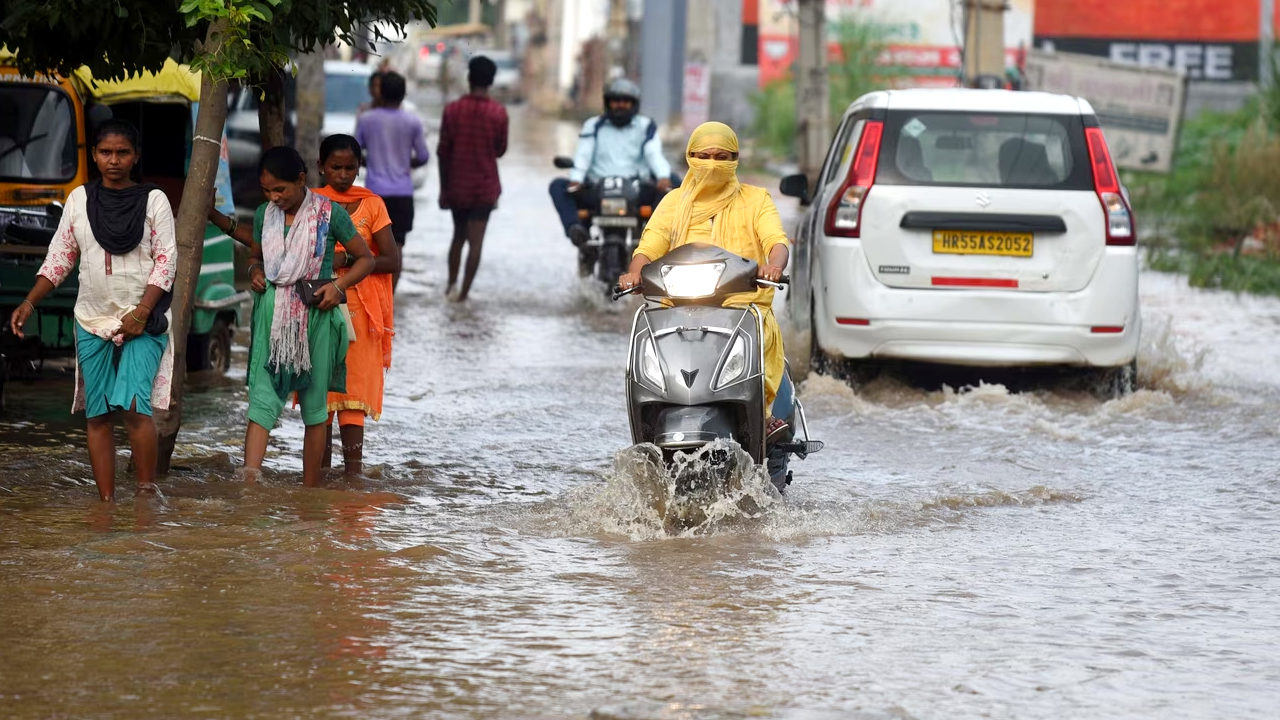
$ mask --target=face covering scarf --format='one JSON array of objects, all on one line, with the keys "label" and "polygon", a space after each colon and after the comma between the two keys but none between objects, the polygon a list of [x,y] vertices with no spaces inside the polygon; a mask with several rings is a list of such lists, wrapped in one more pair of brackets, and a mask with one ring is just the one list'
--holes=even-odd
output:
[{"label": "face covering scarf", "polygon": [[262,242],[266,277],[276,288],[267,368],[274,374],[296,377],[307,375],[311,369],[308,329],[308,308],[303,302],[296,285],[300,280],[317,279],[322,265],[332,208],[331,201],[308,190],[290,228],[285,233],[285,212],[273,203],[268,204],[264,215]]},{"label": "face covering scarf", "polygon": [[741,196],[741,186],[736,175],[738,160],[725,161],[707,160],[691,157],[692,153],[720,149],[738,153],[738,139],[733,130],[723,123],[709,122],[699,126],[692,134],[687,147],[686,156],[690,171],[681,186],[681,198],[672,227],[671,248],[685,244],[690,229],[713,218],[718,218],[713,227],[713,238],[722,228],[735,227],[728,216],[732,211],[732,204]]}]

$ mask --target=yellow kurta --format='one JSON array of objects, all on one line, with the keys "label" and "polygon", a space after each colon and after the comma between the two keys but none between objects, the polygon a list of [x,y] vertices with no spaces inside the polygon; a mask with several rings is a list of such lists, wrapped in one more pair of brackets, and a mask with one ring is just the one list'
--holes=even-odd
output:
[{"label": "yellow kurta", "polygon": [[[765,266],[772,247],[789,243],[779,215],[767,189],[742,184],[740,195],[721,216],[692,226],[682,244],[699,242],[712,244]],[[779,328],[771,310],[774,293],[773,288],[762,288],[755,292],[732,295],[726,299],[725,305],[755,304],[762,315],[766,384],[766,415],[770,410],[782,378],[785,357]],[[671,241],[672,227],[683,189],[678,188],[669,193],[657,206],[645,229],[635,255],[643,254],[651,260],[659,259],[673,249]]]}]

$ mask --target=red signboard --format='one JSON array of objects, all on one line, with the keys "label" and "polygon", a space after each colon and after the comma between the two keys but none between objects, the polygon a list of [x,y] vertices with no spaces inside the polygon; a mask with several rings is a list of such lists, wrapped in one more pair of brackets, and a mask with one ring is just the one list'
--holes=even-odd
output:
[{"label": "red signboard", "polygon": [[1035,46],[1045,49],[1093,55],[1144,66],[1178,68],[1194,80],[1225,81],[1248,81],[1257,79],[1259,62],[1258,45],[1260,17],[1258,0],[1057,0],[1050,2],[1042,0],[1036,6],[1034,20]]},{"label": "red signboard", "polygon": [[1241,42],[1256,41],[1259,35],[1260,3],[1256,0],[1040,0],[1035,6],[1034,31],[1036,36],[1056,36],[1063,37],[1176,40],[1207,42]]}]

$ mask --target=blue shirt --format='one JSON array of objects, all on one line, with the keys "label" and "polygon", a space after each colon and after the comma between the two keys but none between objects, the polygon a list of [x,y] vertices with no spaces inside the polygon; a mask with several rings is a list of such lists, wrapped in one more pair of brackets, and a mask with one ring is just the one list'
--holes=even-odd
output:
[{"label": "blue shirt", "polygon": [[428,155],[422,121],[415,115],[400,109],[386,108],[374,108],[364,113],[359,117],[354,135],[366,153],[367,177],[365,185],[369,190],[382,197],[397,197],[412,196],[414,190],[411,174],[413,158],[426,162]]},{"label": "blue shirt", "polygon": [[637,114],[628,125],[620,128],[601,116],[591,118],[583,125],[574,160],[574,167],[569,174],[571,182],[582,182],[588,178],[594,180],[605,177],[620,176],[628,177],[637,176],[652,180],[670,177],[672,170],[664,156],[654,120]]}]

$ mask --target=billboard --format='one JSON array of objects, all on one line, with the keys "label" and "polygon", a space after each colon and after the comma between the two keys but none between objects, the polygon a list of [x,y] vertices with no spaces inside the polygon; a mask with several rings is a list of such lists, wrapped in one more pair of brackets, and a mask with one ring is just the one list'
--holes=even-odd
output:
[{"label": "billboard", "polygon": [[[871,25],[880,31],[887,46],[884,63],[908,68],[914,76],[908,85],[923,86],[954,86],[961,68],[961,43],[963,39],[963,23],[961,7],[955,0],[826,0],[826,17],[833,47],[836,39],[836,23],[846,19]],[[759,61],[761,86],[786,77],[798,53],[795,0],[759,0]],[[1009,0],[1005,18],[1004,46],[1011,65],[1019,49],[1029,47],[1032,39],[1032,23],[1036,3],[1032,0]]]},{"label": "billboard", "polygon": [[1026,58],[1026,82],[1028,90],[1039,90],[1083,97],[1093,106],[1103,130],[1115,164],[1122,168],[1159,172],[1171,171],[1185,93],[1185,75],[1180,69],[1144,68],[1092,56],[1038,51],[1032,50]]},{"label": "billboard", "polygon": [[1034,18],[1035,46],[1042,49],[1099,56],[1116,62],[1177,69],[1193,80],[1224,82],[1254,81],[1258,79],[1259,65],[1260,3],[1256,0],[1128,0],[1119,3],[1112,0],[1054,0],[1039,3]]}]

